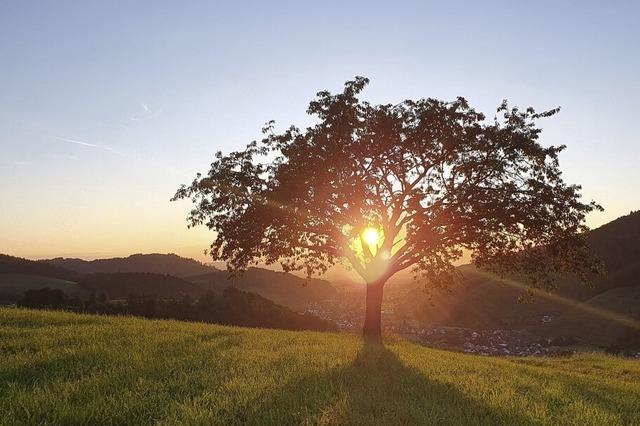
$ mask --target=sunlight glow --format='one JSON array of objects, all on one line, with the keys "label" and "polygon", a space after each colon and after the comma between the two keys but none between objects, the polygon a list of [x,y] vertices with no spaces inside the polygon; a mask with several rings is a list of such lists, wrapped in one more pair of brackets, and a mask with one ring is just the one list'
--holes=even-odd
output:
[{"label": "sunlight glow", "polygon": [[[539,297],[563,304],[568,307],[614,322],[618,323],[640,331],[640,321],[626,315],[615,312],[596,306],[591,305],[539,289],[530,287],[525,284],[513,279],[507,278],[499,278],[500,282],[524,291],[528,290],[532,291],[534,295]],[[484,276],[493,279],[497,277],[486,271],[477,268],[477,272]]]},{"label": "sunlight glow", "polygon": [[377,229],[372,227],[366,227],[362,234],[362,237],[365,243],[366,243],[370,246],[374,246],[377,247],[380,240],[380,235]]}]

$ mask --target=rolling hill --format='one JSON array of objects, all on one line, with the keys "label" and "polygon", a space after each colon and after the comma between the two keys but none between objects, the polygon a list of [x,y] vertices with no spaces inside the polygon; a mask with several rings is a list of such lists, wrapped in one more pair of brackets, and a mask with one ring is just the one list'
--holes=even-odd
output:
[{"label": "rolling hill", "polygon": [[35,261],[3,254],[0,254],[0,304],[14,304],[21,298],[25,291],[38,289],[46,287],[63,290],[69,295],[81,297],[85,294],[85,290],[74,282],[80,277],[78,273],[45,262]]},{"label": "rolling hill", "polygon": [[80,259],[68,258],[57,258],[45,260],[47,263],[83,274],[104,273],[135,272],[144,272],[165,275],[172,275],[176,277],[184,277],[208,273],[216,270],[214,268],[192,259],[186,258],[173,254],[155,254],[135,254],[127,257],[119,258],[98,259],[89,261]]},{"label": "rolling hill", "polygon": [[25,274],[14,274],[4,273],[0,275],[0,305],[5,304],[14,304],[22,297],[25,291],[30,290],[34,290],[44,288],[58,289],[62,290],[67,294],[71,296],[80,297],[86,296],[88,293],[85,288],[81,287],[75,282],[42,276],[29,275]]},{"label": "rolling hill", "polygon": [[320,303],[336,295],[337,291],[328,281],[317,279],[308,280],[295,275],[261,268],[249,268],[244,274],[232,277],[225,271],[218,270],[207,274],[191,277],[189,279],[205,288],[220,292],[230,284],[241,290],[253,292],[282,305],[297,309],[302,309],[311,302]]},{"label": "rolling hill", "polygon": [[95,291],[99,293],[104,293],[110,299],[125,299],[129,294],[148,295],[156,295],[160,297],[177,297],[181,295],[199,296],[206,291],[200,286],[191,282],[169,275],[163,275],[151,273],[144,273],[132,272],[130,273],[118,272],[116,273],[97,273],[86,275],[79,281],[78,285],[88,291]]},{"label": "rolling hill", "polygon": [[[35,261],[4,255],[0,259],[0,304],[14,304],[22,297],[25,291],[43,288],[61,289],[70,296],[86,298],[93,294],[104,294],[110,299],[126,299],[130,294],[147,295],[156,295],[162,298],[178,298],[185,294],[197,299],[209,290],[221,296],[227,287],[232,286],[244,291],[254,293],[278,304],[299,311],[304,311],[307,304],[325,300],[337,292],[326,280],[306,280],[294,275],[260,268],[251,268],[244,274],[231,279],[228,273],[186,258],[171,254],[165,255],[153,254],[148,255],[133,255],[125,258],[103,259],[92,261],[59,258],[48,261]],[[189,276],[189,278],[180,278],[166,273]],[[74,280],[62,280],[55,277],[68,277]],[[112,271],[136,271],[132,272],[116,272]],[[156,273],[150,271],[163,271]]]},{"label": "rolling hill", "polygon": [[[590,232],[589,239],[589,244],[595,255],[605,262],[610,274],[618,273],[614,282],[609,283],[619,287],[640,284],[638,272],[640,272],[640,211],[636,211],[606,224]],[[635,265],[633,271],[628,269],[631,265]]]},{"label": "rolling hill", "polygon": [[358,337],[346,334],[265,330],[178,322],[0,308],[0,424],[259,424],[263,425],[306,424],[356,424],[529,425],[540,424],[621,425],[640,424],[640,362],[602,355],[586,354],[564,358],[491,358],[434,350],[394,339],[383,348],[364,345]]},{"label": "rolling hill", "polygon": [[602,346],[608,346],[614,344],[620,336],[630,333],[640,334],[640,285],[628,287],[618,287],[604,292],[586,301],[583,306],[570,308],[561,314],[553,326],[550,334],[563,335],[570,335],[585,341]]},{"label": "rolling hill", "polygon": [[[104,293],[111,299],[122,299],[133,293],[138,294],[155,294],[161,297],[170,297],[186,294],[197,297],[207,291],[199,285],[170,275],[140,272],[91,273],[87,274],[43,261],[36,261],[0,254],[0,304],[14,304],[21,298],[25,291],[43,288],[60,289],[70,296],[85,298],[94,292]],[[169,269],[177,265],[179,271],[187,272],[212,270],[191,259],[178,258],[174,255],[157,255],[141,256],[129,256],[128,261],[117,259],[104,263],[110,265],[125,264],[124,269],[148,266],[152,269]],[[78,266],[73,262],[61,262],[73,267]],[[163,259],[167,262],[164,267],[157,266]],[[85,271],[91,268],[78,268]]]},{"label": "rolling hill", "polygon": [[[632,320],[640,320],[640,314],[637,310],[638,300],[633,297],[620,297],[621,294],[636,294],[640,289],[640,210],[617,219],[589,233],[589,244],[593,253],[603,261],[607,269],[607,275],[595,279],[592,287],[586,287],[571,277],[559,277],[556,290],[550,293],[538,292],[532,300],[526,303],[515,303],[523,293],[523,284],[509,280],[502,280],[494,275],[480,271],[471,265],[465,265],[459,268],[464,277],[463,282],[453,285],[447,289],[433,289],[426,293],[415,285],[402,296],[398,311],[407,318],[418,318],[429,325],[438,326],[444,325],[483,329],[510,328],[523,328],[549,335],[569,335],[579,337],[588,343],[599,344],[612,341],[628,330],[622,318],[611,320],[617,315],[626,316]],[[552,323],[541,327],[544,317]],[[589,326],[592,322],[598,325],[589,333]],[[614,313],[613,317],[607,316],[607,312]],[[596,310],[589,307],[598,306]]]},{"label": "rolling hill", "polygon": [[[316,279],[308,280],[295,275],[262,268],[250,268],[243,274],[232,278],[229,273],[187,258],[183,258],[174,254],[138,254],[123,258],[101,259],[90,261],[60,258],[46,260],[54,266],[69,269],[80,275],[126,273],[145,273],[154,274],[157,284],[151,284],[149,279],[147,284],[142,284],[141,275],[131,281],[132,276],[122,275],[123,283],[118,290],[112,290],[121,297],[126,291],[126,286],[131,285],[137,286],[150,294],[153,293],[153,285],[158,285],[163,296],[170,296],[173,290],[175,295],[180,294],[199,295],[208,290],[221,294],[226,287],[232,285],[244,291],[253,292],[284,306],[300,310],[310,303],[323,301],[335,295],[336,291],[328,281]],[[106,275],[102,275],[100,287],[112,279]],[[173,284],[169,284],[170,278],[159,278],[167,275],[179,278],[182,281],[172,280]],[[83,283],[90,278],[84,278]],[[99,285],[94,283],[89,286]]]},{"label": "rolling hill", "polygon": [[78,273],[68,269],[42,261],[36,261],[8,255],[4,254],[0,254],[0,274],[23,274],[28,275],[54,278],[69,281],[75,281],[79,275]]}]

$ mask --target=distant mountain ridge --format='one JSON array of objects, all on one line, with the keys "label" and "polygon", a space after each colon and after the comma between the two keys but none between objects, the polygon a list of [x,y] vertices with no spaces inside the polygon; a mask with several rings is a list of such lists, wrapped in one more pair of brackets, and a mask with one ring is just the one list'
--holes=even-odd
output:
[{"label": "distant mountain ridge", "polygon": [[[336,294],[335,288],[326,280],[314,279],[308,280],[289,273],[280,272],[262,268],[252,268],[232,278],[228,272],[200,262],[173,254],[156,254],[136,254],[126,257],[103,259],[88,261],[80,259],[57,258],[43,261],[55,266],[71,270],[79,276],[81,284],[92,283],[86,285],[103,287],[109,285],[112,293],[124,297],[127,285],[131,292],[153,294],[153,285],[158,285],[158,293],[167,296],[172,292],[195,295],[207,290],[211,290],[221,294],[227,286],[233,286],[241,290],[255,293],[282,305],[295,309],[301,310],[310,303],[326,300]],[[113,282],[114,274],[123,274],[118,277],[128,284],[119,285]],[[163,278],[166,274],[180,279],[180,281]],[[130,274],[153,274],[157,276],[132,275]]]},{"label": "distant mountain ridge", "polygon": [[35,261],[19,257],[12,256],[5,254],[0,254],[0,274],[21,274],[53,278],[70,281],[75,281],[80,275],[76,272],[65,268],[60,265],[52,264],[48,262],[39,261]]},{"label": "distant mountain ridge", "polygon": [[125,257],[98,259],[89,261],[75,258],[57,258],[45,260],[47,263],[74,271],[80,274],[130,272],[144,272],[165,275],[172,275],[178,277],[186,277],[217,271],[214,267],[206,265],[193,259],[182,257],[172,253],[166,254],[152,253],[154,254],[135,254]]},{"label": "distant mountain ridge", "polygon": [[30,289],[39,282],[50,283],[53,288],[63,285],[50,280],[63,279],[70,282],[65,286],[79,282],[78,288],[87,291],[94,291],[102,292],[114,299],[126,298],[128,294],[155,294],[161,297],[172,297],[182,294],[198,296],[209,290],[221,294],[229,285],[245,291],[253,292],[284,306],[302,311],[308,304],[324,300],[335,295],[336,291],[328,281],[316,279],[309,280],[287,273],[260,268],[249,268],[245,273],[232,278],[228,272],[175,254],[156,254],[136,254],[126,257],[91,260],[60,258],[38,261],[29,260],[6,255],[0,255],[0,274],[3,278],[0,282],[4,303],[13,303],[22,296],[21,288]]}]

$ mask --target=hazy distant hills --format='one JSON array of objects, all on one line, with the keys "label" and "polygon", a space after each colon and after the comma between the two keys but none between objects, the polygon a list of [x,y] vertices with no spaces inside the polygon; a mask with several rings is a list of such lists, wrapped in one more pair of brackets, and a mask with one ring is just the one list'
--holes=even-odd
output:
[{"label": "hazy distant hills", "polygon": [[34,261],[4,254],[0,254],[0,274],[23,274],[46,277],[55,278],[63,280],[74,281],[78,278],[79,274],[76,272],[48,262]]},{"label": "hazy distant hills", "polygon": [[[57,258],[44,261],[34,261],[0,254],[0,303],[15,303],[26,290],[45,287],[60,288],[67,292],[88,291],[104,292],[111,299],[125,298],[130,294],[155,294],[162,297],[169,297],[182,295],[199,296],[210,289],[220,295],[225,288],[232,285],[242,290],[252,292],[285,306],[300,310],[310,303],[323,301],[335,295],[336,291],[328,281],[315,279],[307,280],[291,274],[259,268],[249,268],[244,274],[231,278],[229,273],[190,259],[171,254],[136,254],[128,257],[92,260]],[[63,284],[55,280],[65,280]]]},{"label": "hazy distant hills", "polygon": [[175,254],[135,254],[127,257],[119,258],[98,259],[89,261],[80,259],[70,258],[57,258],[46,260],[47,263],[83,274],[102,273],[131,272],[143,272],[166,275],[172,275],[178,277],[186,277],[215,271],[215,268],[211,267],[192,259],[181,257]]},{"label": "hazy distant hills", "polygon": [[17,302],[27,290],[35,290],[47,287],[47,288],[63,290],[67,295],[81,297],[87,294],[85,289],[79,286],[76,282],[50,277],[36,275],[5,273],[0,273],[0,304],[13,304]]},{"label": "hazy distant hills", "polygon": [[203,275],[188,278],[194,282],[216,291],[222,291],[225,287],[232,285],[242,290],[259,294],[279,304],[298,309],[302,308],[310,302],[322,302],[336,295],[337,291],[328,281],[319,279],[308,280],[295,275],[261,268],[249,268],[245,273],[231,278],[226,271],[217,270]]},{"label": "hazy distant hills", "polygon": [[482,329],[503,328],[527,328],[540,333],[554,335],[572,335],[592,343],[608,344],[630,329],[621,319],[640,320],[640,212],[633,212],[590,232],[589,241],[592,252],[604,262],[608,271],[605,277],[595,279],[593,287],[585,287],[572,277],[561,277],[554,292],[547,294],[539,294],[529,303],[514,303],[524,292],[515,282],[503,281],[496,277],[479,271],[471,265],[459,267],[465,278],[463,282],[445,290],[424,290],[415,288],[404,295],[398,311],[408,319],[415,318],[435,326],[447,325]]},{"label": "hazy distant hills", "polygon": [[0,304],[10,304],[14,303],[22,296],[25,291],[48,287],[54,289],[60,289],[71,295],[75,296],[84,294],[84,290],[75,282],[79,277],[78,273],[44,262],[40,262],[12,256],[0,254]]},{"label": "hazy distant hills", "polygon": [[[201,287],[188,281],[166,274],[158,274],[146,272],[83,273],[43,261],[36,261],[0,254],[0,304],[14,304],[21,298],[25,291],[44,288],[59,289],[71,296],[84,298],[96,292],[105,294],[112,299],[122,299],[133,293],[138,294],[156,294],[162,297],[176,296],[180,294],[199,295],[205,292]],[[194,265],[200,265],[198,262],[181,258],[177,262],[174,255],[167,255],[168,263],[183,265],[182,271],[207,270],[212,269],[195,269]],[[139,260],[146,255],[131,256],[132,264],[127,265],[127,260],[117,259],[117,263],[125,268],[144,269],[145,262]],[[92,262],[75,259],[67,259],[61,262],[70,267],[80,266],[81,272],[90,270],[86,264],[92,265]],[[157,264],[163,255],[149,255],[153,262],[146,262],[147,266]],[[191,269],[185,268],[187,264]]]},{"label": "hazy distant hills", "polygon": [[[249,268],[245,273],[232,278],[228,272],[190,259],[171,254],[136,254],[125,258],[100,259],[91,261],[76,259],[57,258],[46,261],[53,265],[66,268],[82,274],[143,273],[165,275],[181,278],[180,282],[167,280],[163,277],[119,275],[125,284],[113,290],[114,294],[122,295],[126,288],[139,292],[152,293],[155,280],[158,286],[157,291],[166,296],[173,291],[196,296],[203,291],[210,290],[220,293],[231,284],[241,290],[253,292],[282,305],[298,309],[311,302],[321,301],[335,295],[336,291],[328,281],[313,279],[308,281],[295,275],[261,268]],[[99,280],[101,287],[108,286],[107,282],[112,282],[112,277],[102,275],[91,279]]]},{"label": "hazy distant hills", "polygon": [[78,285],[88,291],[94,291],[99,294],[103,293],[110,299],[126,299],[130,294],[145,295],[156,295],[160,297],[176,298],[182,295],[199,296],[206,292],[202,287],[198,285],[177,277],[145,272],[116,272],[114,273],[101,273],[89,274],[85,276],[79,281]]}]

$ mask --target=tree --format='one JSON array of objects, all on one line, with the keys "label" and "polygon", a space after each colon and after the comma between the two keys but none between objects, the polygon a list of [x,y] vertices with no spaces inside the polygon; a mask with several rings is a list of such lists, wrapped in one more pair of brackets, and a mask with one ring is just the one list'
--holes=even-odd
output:
[{"label": "tree", "polygon": [[543,147],[538,141],[541,130],[535,125],[538,119],[554,115],[558,109],[537,113],[531,108],[521,111],[503,102],[492,121],[470,107],[464,97],[448,102],[433,99],[407,100],[398,104],[375,105],[357,98],[369,79],[358,77],[346,83],[342,93],[319,92],[306,111],[317,118],[316,124],[303,130],[294,126],[281,133],[275,132],[273,120],[263,128],[264,139],[251,142],[244,150],[224,155],[218,152],[206,177],[198,173],[192,184],[180,186],[172,200],[188,198],[196,205],[188,216],[189,226],[204,224],[217,234],[209,249],[214,260],[225,260],[231,270],[243,270],[251,263],[280,263],[286,271],[303,270],[309,275],[324,272],[339,261],[347,262],[367,283],[364,336],[380,341],[382,292],[389,277],[404,269],[413,268],[419,278],[438,284],[455,278],[454,263],[467,249],[476,265],[505,274],[520,274],[533,286],[551,288],[555,273],[575,272],[585,279],[598,265],[588,254],[584,239],[586,214],[600,206],[581,202],[580,187],[563,182],[557,156],[565,147]]}]

